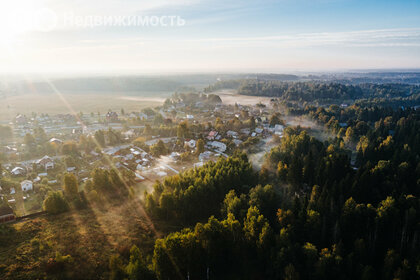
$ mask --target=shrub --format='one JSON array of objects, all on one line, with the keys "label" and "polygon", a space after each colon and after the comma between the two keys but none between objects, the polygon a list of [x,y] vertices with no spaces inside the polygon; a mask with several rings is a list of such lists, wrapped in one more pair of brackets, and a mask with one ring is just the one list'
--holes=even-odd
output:
[{"label": "shrub", "polygon": [[43,203],[43,209],[49,213],[51,214],[55,214],[64,212],[68,210],[69,206],[67,202],[64,198],[61,192],[49,192],[46,198]]}]

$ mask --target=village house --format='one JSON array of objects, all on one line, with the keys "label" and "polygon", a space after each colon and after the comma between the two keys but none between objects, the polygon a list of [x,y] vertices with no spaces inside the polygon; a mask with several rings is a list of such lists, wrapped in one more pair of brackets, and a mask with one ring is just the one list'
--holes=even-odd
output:
[{"label": "village house", "polygon": [[69,167],[65,170],[67,170],[67,172],[71,173],[76,171],[76,167]]},{"label": "village house", "polygon": [[244,128],[240,130],[241,133],[248,136],[250,133],[250,129],[248,128]]},{"label": "village house", "polygon": [[255,132],[258,134],[260,134],[265,130],[262,128],[255,128]]},{"label": "village house", "polygon": [[20,167],[14,167],[16,168],[12,169],[11,174],[15,176],[21,176],[26,174],[26,170],[24,168]]},{"label": "village house", "polygon": [[217,150],[218,152],[222,153],[226,151],[227,147],[224,143],[217,141],[214,141],[206,143],[211,147]]},{"label": "village house", "polygon": [[237,146],[239,146],[242,142],[243,144],[243,141],[238,139],[234,139],[232,142]]},{"label": "village house", "polygon": [[208,140],[215,140],[215,139],[218,134],[218,132],[216,131],[210,131],[207,137]]},{"label": "village house", "polygon": [[193,139],[192,139],[188,141],[185,141],[185,145],[186,145],[191,148],[195,148],[196,144],[196,141]]},{"label": "village house", "polygon": [[199,156],[199,160],[201,161],[205,161],[209,160],[211,155],[212,155],[212,152],[208,151],[206,151],[202,153]]},{"label": "village house", "polygon": [[115,112],[108,112],[106,115],[106,120],[109,122],[113,122],[118,121],[118,114]]},{"label": "village house", "polygon": [[175,162],[179,160],[180,158],[180,154],[176,152],[172,152],[169,157]]},{"label": "village house", "polygon": [[279,136],[283,135],[284,127],[283,125],[277,124],[276,124],[273,130],[276,135],[281,135]]},{"label": "village house", "polygon": [[236,131],[232,131],[231,130],[227,131],[226,135],[229,137],[233,138],[237,138],[238,137],[238,133]]},{"label": "village house", "polygon": [[15,123],[18,124],[25,124],[27,123],[27,119],[26,116],[20,114],[16,116],[15,119]]},{"label": "village house", "polygon": [[21,187],[22,191],[29,191],[33,190],[33,182],[29,180],[25,180],[21,182]]},{"label": "village house", "polygon": [[45,170],[49,170],[54,168],[54,161],[51,157],[47,156],[44,156],[44,157],[36,161],[36,165],[37,165],[44,168]]}]

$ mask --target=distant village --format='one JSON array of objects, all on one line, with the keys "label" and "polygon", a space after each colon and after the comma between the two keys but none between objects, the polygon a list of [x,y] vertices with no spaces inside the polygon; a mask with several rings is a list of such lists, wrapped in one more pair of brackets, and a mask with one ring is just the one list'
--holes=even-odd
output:
[{"label": "distant village", "polygon": [[11,127],[12,137],[1,137],[0,162],[0,199],[4,202],[0,208],[0,221],[4,222],[26,215],[42,211],[42,203],[48,191],[62,190],[62,178],[65,173],[72,173],[76,175],[82,188],[91,178],[92,171],[96,168],[117,169],[122,176],[128,176],[139,186],[162,179],[168,175],[173,175],[193,167],[199,167],[208,161],[215,161],[220,157],[226,157],[239,149],[251,154],[265,149],[268,142],[282,137],[285,125],[279,113],[277,100],[273,99],[268,104],[242,105],[238,103],[234,105],[223,104],[217,95],[191,94],[175,94],[164,102],[163,106],[144,109],[138,112],[110,111],[103,113],[85,113],[63,114],[51,116],[47,114],[18,115],[3,125]]}]

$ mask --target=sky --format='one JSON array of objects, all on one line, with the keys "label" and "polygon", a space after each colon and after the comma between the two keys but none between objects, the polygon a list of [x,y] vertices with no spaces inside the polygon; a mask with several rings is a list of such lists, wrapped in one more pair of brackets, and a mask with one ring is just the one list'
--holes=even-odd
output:
[{"label": "sky", "polygon": [[1,0],[0,5],[0,72],[4,74],[21,73],[113,73],[118,74],[220,72],[265,72],[278,73],[302,71],[343,71],[355,69],[420,69],[420,0],[381,1],[373,0],[151,0]]}]

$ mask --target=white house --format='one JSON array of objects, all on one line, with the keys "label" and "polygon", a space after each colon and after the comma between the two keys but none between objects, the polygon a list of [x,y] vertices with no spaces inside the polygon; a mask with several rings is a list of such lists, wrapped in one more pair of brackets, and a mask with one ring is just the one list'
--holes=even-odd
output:
[{"label": "white house", "polygon": [[236,146],[239,146],[242,142],[243,144],[243,141],[238,139],[234,139],[233,142]]},{"label": "white house", "polygon": [[195,148],[196,144],[196,141],[193,139],[189,140],[191,141],[185,141],[185,145],[189,146],[191,148]]},{"label": "white house", "polygon": [[33,190],[33,182],[28,180],[25,180],[21,182],[21,187],[22,191],[28,191]]},{"label": "white house", "polygon": [[209,160],[211,155],[212,155],[212,152],[208,151],[206,151],[204,152],[199,155],[199,159],[200,161],[204,161]]},{"label": "white house", "polygon": [[258,134],[262,133],[263,132],[263,128],[255,128],[255,132]]},{"label": "white house", "polygon": [[234,138],[235,138],[239,135],[238,134],[236,131],[232,131],[230,130],[226,132],[227,136]]},{"label": "white house", "polygon": [[12,175],[17,176],[23,175],[27,172],[26,171],[24,168],[20,167],[15,167],[11,172]]},{"label": "white house", "polygon": [[22,115],[21,116],[20,114],[16,116],[15,121],[18,124],[23,124],[27,123],[27,119],[26,116]]},{"label": "white house", "polygon": [[274,128],[274,131],[277,132],[283,132],[284,128],[284,126],[279,124],[276,124]]},{"label": "white house", "polygon": [[251,133],[249,128],[245,128],[240,130],[242,134],[249,135]]},{"label": "white house", "polygon": [[74,172],[76,169],[76,167],[69,167],[65,170],[67,170],[67,172]]},{"label": "white house", "polygon": [[218,150],[218,152],[221,152],[222,153],[226,151],[227,147],[224,143],[218,141],[215,141],[207,143],[212,147]]}]

